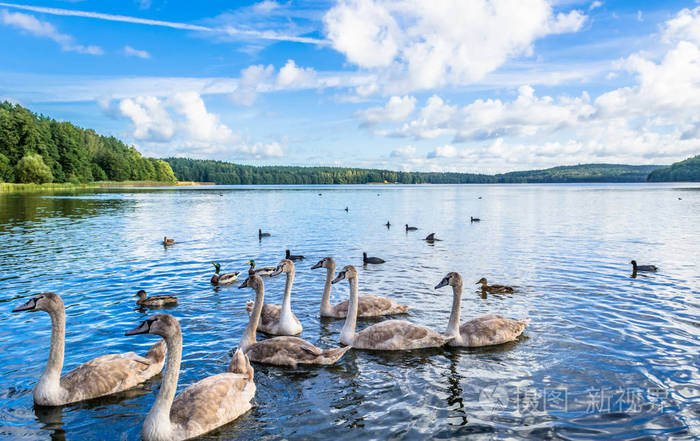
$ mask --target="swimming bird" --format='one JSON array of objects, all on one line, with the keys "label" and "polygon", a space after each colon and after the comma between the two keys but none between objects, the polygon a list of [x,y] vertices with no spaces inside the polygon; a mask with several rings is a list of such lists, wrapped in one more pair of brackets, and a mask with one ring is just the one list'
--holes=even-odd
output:
[{"label": "swimming bird", "polygon": [[387,223],[384,225],[388,228],[392,227],[391,226],[390,222],[388,220]]},{"label": "swimming bird", "polygon": [[637,265],[637,264],[636,260],[632,260],[630,263],[632,264],[633,268],[633,272],[656,272],[659,268],[654,265]]},{"label": "swimming bird", "polygon": [[252,271],[256,274],[262,277],[268,277],[275,271],[276,267],[264,267],[256,269],[255,266],[255,260],[250,259],[248,262],[249,266],[250,264],[249,274],[251,270]]},{"label": "swimming bird", "polygon": [[409,227],[409,226],[407,223],[405,226],[406,231],[415,231],[419,228],[415,227]]},{"label": "swimming bird", "polygon": [[480,218],[475,218],[470,216],[470,222],[480,222]]},{"label": "swimming bird", "polygon": [[158,394],[152,407],[147,415],[142,428],[142,438],[146,441],[171,441],[184,440],[198,437],[234,420],[249,410],[255,393],[254,372],[246,355],[240,349],[235,352],[226,372],[204,378],[184,389],[175,397],[180,370],[182,351],[182,335],[179,323],[174,317],[168,314],[159,314],[149,318],[136,328],[126,332],[125,335],[150,334],[162,336],[166,343],[168,355],[165,370]]},{"label": "swimming bird", "polygon": [[[332,257],[327,257],[322,259],[310,269],[325,268],[327,271],[325,283],[321,301],[321,317],[344,318],[347,316],[349,299],[335,305],[330,304],[331,283],[335,273],[336,263]],[[363,295],[358,297],[358,317],[372,317],[408,313],[409,306],[397,303],[389,298],[371,295]]]},{"label": "swimming bird", "polygon": [[259,239],[260,239],[264,237],[269,237],[272,235],[269,233],[263,233],[261,229],[259,229]]},{"label": "swimming bird", "polygon": [[220,274],[221,266],[218,262],[213,262],[215,269],[215,274],[211,278],[210,282],[214,285],[228,285],[236,281],[240,272],[235,272],[223,274]]},{"label": "swimming bird", "polygon": [[349,212],[349,207],[346,206],[345,211],[348,212]]},{"label": "swimming bird", "polygon": [[256,341],[256,331],[263,307],[264,301],[264,284],[262,278],[252,273],[239,288],[249,287],[255,290],[256,294],[253,310],[247,327],[237,347],[246,354],[251,361],[273,365],[295,367],[299,364],[314,365],[326,365],[333,364],[348,351],[351,347],[343,347],[327,349],[320,349],[309,342],[297,337],[285,336],[275,337],[260,341]]},{"label": "swimming bird", "polygon": [[363,263],[366,264],[382,264],[386,262],[382,259],[377,257],[368,257],[366,252],[363,252]]},{"label": "swimming bird", "polygon": [[[270,276],[275,277],[283,272],[286,273],[286,282],[282,305],[274,304],[264,304],[261,313],[260,321],[256,330],[273,335],[287,335],[291,336],[300,334],[303,328],[300,322],[291,309],[291,294],[293,282],[295,274],[295,265],[291,260],[283,259],[275,270]],[[247,302],[246,308],[249,316],[253,313],[254,302]]]},{"label": "swimming bird", "polygon": [[289,260],[295,261],[299,261],[304,259],[304,256],[302,255],[293,255],[291,254],[289,249],[288,248],[285,252],[285,258]]},{"label": "swimming bird", "polygon": [[440,239],[437,239],[435,236],[436,233],[430,233],[424,240],[431,243],[436,241],[440,241]]},{"label": "swimming bird", "polygon": [[163,240],[163,245],[167,247],[168,246],[173,245],[175,242],[175,240],[171,238],[170,239],[165,236]]},{"label": "swimming bird", "polygon": [[453,300],[451,313],[447,328],[446,335],[455,337],[447,343],[451,346],[474,347],[497,345],[516,340],[522,333],[529,322],[529,319],[515,320],[494,314],[478,317],[466,322],[460,326],[460,321],[462,290],[462,279],[459,273],[450,271],[435,288],[436,289],[449,285],[453,290]]},{"label": "swimming bird", "polygon": [[350,295],[348,313],[340,337],[342,343],[357,349],[378,350],[407,350],[442,346],[453,337],[447,337],[429,328],[411,323],[403,320],[388,320],[369,326],[359,332],[355,332],[359,303],[357,289],[357,271],[354,266],[348,265],[343,268],[332,282],[334,284],[347,278],[350,286]]},{"label": "swimming bird", "polygon": [[175,305],[178,301],[176,296],[170,295],[158,295],[147,297],[147,294],[145,290],[139,290],[135,296],[139,298],[136,302],[138,306],[145,307],[157,307],[167,305]]},{"label": "swimming bird", "polygon": [[64,362],[66,314],[63,301],[59,295],[52,293],[44,293],[32,298],[24,304],[13,309],[13,312],[24,311],[44,311],[48,313],[52,321],[51,344],[47,364],[33,391],[34,402],[41,406],[58,406],[91,399],[124,391],[134,387],[159,373],[164,365],[166,345],[163,341],[154,344],[143,357],[132,352],[106,355],[95,358],[77,367],[63,376],[61,374]]},{"label": "swimming bird", "polygon": [[487,278],[482,278],[475,284],[481,284],[481,290],[490,293],[513,293],[514,289],[510,286],[498,285],[487,285]]}]

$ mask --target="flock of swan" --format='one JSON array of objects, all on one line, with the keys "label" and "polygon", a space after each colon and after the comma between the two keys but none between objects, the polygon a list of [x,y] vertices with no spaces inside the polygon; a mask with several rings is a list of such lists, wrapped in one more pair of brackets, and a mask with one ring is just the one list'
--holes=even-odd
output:
[{"label": "flock of swan", "polygon": [[[256,390],[251,362],[290,367],[301,365],[327,365],[335,363],[350,349],[363,350],[398,351],[449,346],[474,347],[497,345],[517,340],[529,322],[528,318],[516,320],[493,314],[478,317],[462,323],[460,317],[463,282],[459,272],[449,272],[434,288],[451,287],[453,296],[452,308],[445,333],[404,320],[391,319],[376,323],[357,331],[357,318],[362,318],[405,314],[410,308],[389,298],[358,293],[358,270],[352,265],[345,266],[336,274],[336,263],[332,257],[323,258],[310,269],[326,268],[326,278],[320,304],[320,316],[346,320],[338,338],[344,346],[322,349],[299,337],[304,328],[291,309],[291,295],[295,272],[295,260],[302,260],[304,256],[292,255],[287,249],[286,256],[275,268],[256,268],[252,259],[248,276],[239,287],[254,289],[255,299],[246,305],[249,321],[226,372],[207,377],[189,386],[176,396],[182,351],[182,334],[178,320],[168,314],[158,314],[150,317],[124,335],[151,334],[163,337],[142,356],[132,352],[99,356],[61,376],[64,358],[66,315],[63,301],[58,294],[44,293],[34,297],[12,311],[46,311],[52,322],[51,344],[47,364],[33,391],[34,403],[44,406],[58,406],[118,393],[136,386],[161,372],[165,366],[161,387],[141,429],[145,441],[183,440],[200,436],[234,420],[249,410]],[[275,277],[283,273],[287,276],[282,305],[264,303],[265,290],[263,277]],[[157,307],[178,302],[174,296],[148,296],[142,289],[136,296],[138,306]],[[349,283],[349,299],[336,305],[330,303],[331,286],[344,280]],[[216,271],[210,282],[216,285],[230,284],[237,280],[239,273],[220,274],[220,264],[213,263]],[[488,285],[485,278],[478,281],[484,291],[503,293],[514,292],[510,286]],[[639,266],[633,261],[635,271],[657,271],[655,266]],[[257,341],[257,331],[273,336]]]}]

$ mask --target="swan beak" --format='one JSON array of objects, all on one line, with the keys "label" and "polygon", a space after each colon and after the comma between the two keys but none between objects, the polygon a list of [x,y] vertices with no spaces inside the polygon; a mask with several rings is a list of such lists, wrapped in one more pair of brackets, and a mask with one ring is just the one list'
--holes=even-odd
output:
[{"label": "swan beak", "polygon": [[323,264],[323,260],[320,261],[311,267],[311,269],[316,269],[321,268]]},{"label": "swan beak", "polygon": [[448,282],[447,278],[444,278],[439,284],[434,287],[436,290],[443,287],[448,285],[449,282]]},{"label": "swan beak", "polygon": [[145,334],[149,333],[150,329],[150,322],[149,320],[145,320],[137,327],[133,329],[126,332],[125,331],[125,336],[128,336],[140,334]]},{"label": "swan beak", "polygon": [[337,276],[331,283],[334,284],[341,281],[345,279],[346,275],[344,271],[341,271]]},{"label": "swan beak", "polygon": [[33,298],[28,301],[22,305],[19,306],[13,309],[12,312],[28,311],[33,310],[36,308],[36,304],[37,298]]}]

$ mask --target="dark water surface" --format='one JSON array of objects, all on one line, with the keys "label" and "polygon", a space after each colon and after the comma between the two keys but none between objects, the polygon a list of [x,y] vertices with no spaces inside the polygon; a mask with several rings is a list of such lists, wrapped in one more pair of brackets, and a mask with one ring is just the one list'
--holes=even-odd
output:
[{"label": "dark water surface", "polygon": [[[451,290],[432,290],[448,271],[460,271],[465,281],[462,320],[489,312],[532,319],[521,340],[487,349],[451,349],[388,354],[351,351],[332,367],[286,369],[255,365],[257,393],[253,410],[209,437],[217,439],[446,439],[471,436],[476,439],[533,438],[590,439],[698,439],[700,426],[700,188],[686,185],[478,185],[468,186],[227,187],[167,190],[118,189],[62,194],[0,195],[0,437],[16,439],[135,440],[158,390],[160,377],[122,396],[54,409],[33,409],[32,389],[47,361],[51,322],[45,313],[10,313],[25,297],[44,291],[60,293],[68,309],[65,372],[96,355],[133,350],[143,354],[155,337],[123,335],[151,313],[137,310],[132,296],[140,288],[152,294],[176,294],[181,303],[168,311],[180,320],[185,340],[179,390],[204,377],[224,371],[247,322],[245,306],[253,291],[211,287],[212,260],[221,261],[224,271],[244,270],[250,257],[265,266],[277,265],[287,248],[308,258],[298,265],[291,305],[304,326],[302,337],[322,347],[337,345],[343,321],[319,319],[319,302],[326,270],[309,270],[322,256],[335,256],[339,268],[350,263],[359,267],[361,293],[386,295],[414,307],[406,319],[444,331],[450,314]],[[492,282],[516,285],[516,294],[481,296],[472,284],[485,275]],[[280,304],[285,278],[266,280],[266,301]],[[632,259],[660,266],[660,272],[630,278]],[[384,265],[361,267],[361,251],[387,259]],[[347,283],[334,286],[332,303],[348,298]],[[165,250],[160,243],[164,234],[177,240],[176,245]],[[443,240],[432,245],[420,240],[432,231]],[[259,243],[257,228],[273,233]],[[420,231],[405,233],[404,223],[419,226]],[[469,224],[469,216],[481,217],[482,222]]]}]

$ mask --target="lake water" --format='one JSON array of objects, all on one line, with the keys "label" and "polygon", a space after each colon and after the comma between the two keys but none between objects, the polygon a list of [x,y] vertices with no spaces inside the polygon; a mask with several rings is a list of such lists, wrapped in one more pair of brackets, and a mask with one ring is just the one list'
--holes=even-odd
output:
[{"label": "lake water", "polygon": [[[298,264],[291,306],[304,326],[302,337],[322,347],[337,346],[342,320],[319,320],[319,303],[326,270],[309,270],[322,256],[334,256],[339,268],[349,263],[358,266],[360,293],[386,295],[414,307],[405,319],[445,331],[451,306],[451,289],[432,289],[448,271],[460,271],[465,281],[462,320],[492,312],[532,321],[518,342],[483,349],[447,349],[398,353],[349,352],[335,366],[289,369],[256,365],[254,409],[209,437],[216,439],[447,439],[468,436],[475,439],[538,438],[587,439],[699,439],[700,427],[700,186],[632,184],[628,185],[360,186],[308,187],[225,187],[186,189],[117,189],[67,193],[0,196],[0,437],[15,439],[140,440],[141,425],[158,391],[160,377],[122,396],[54,409],[33,409],[32,390],[44,367],[49,350],[50,320],[45,313],[10,313],[27,296],[46,291],[60,293],[68,309],[65,372],[96,355],[129,351],[144,352],[156,337],[123,335],[152,313],[136,310],[133,296],[139,288],[154,294],[176,294],[181,303],[168,311],[182,323],[184,350],[179,390],[204,377],[224,371],[248,320],[244,307],[253,291],[211,287],[212,261],[221,261],[224,272],[244,270],[250,257],[263,266],[276,266],[287,248],[308,258]],[[516,294],[482,296],[473,284],[480,278],[516,286]],[[280,303],[285,278],[266,279],[266,302]],[[659,265],[660,272],[630,277],[632,260]],[[384,258],[388,263],[362,268],[361,251]],[[348,298],[346,282],[333,286],[332,303]],[[433,231],[443,240],[432,245],[420,240]],[[165,234],[178,242],[167,250],[160,244]],[[258,241],[258,227],[273,235]],[[421,228],[406,234],[405,223]],[[469,216],[481,217],[481,223],[469,223]]]}]

